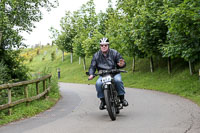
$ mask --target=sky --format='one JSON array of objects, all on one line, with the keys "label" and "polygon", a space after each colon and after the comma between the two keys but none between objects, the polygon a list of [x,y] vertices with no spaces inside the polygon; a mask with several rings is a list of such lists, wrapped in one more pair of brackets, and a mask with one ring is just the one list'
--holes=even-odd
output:
[{"label": "sky", "polygon": [[[47,43],[51,43],[50,34],[49,30],[51,26],[57,29],[61,28],[60,27],[60,19],[65,16],[65,11],[70,11],[72,12],[77,10],[81,8],[82,5],[87,3],[90,0],[57,0],[59,1],[59,5],[57,8],[53,8],[50,12],[43,12],[43,19],[39,22],[35,23],[36,28],[34,28],[32,32],[29,34],[25,32],[22,33],[22,35],[25,39],[23,42],[29,47],[33,46],[36,44],[46,45]],[[98,14],[100,11],[100,10],[104,12],[108,6],[108,0],[94,0],[96,11]],[[116,1],[112,0],[113,3]]]}]

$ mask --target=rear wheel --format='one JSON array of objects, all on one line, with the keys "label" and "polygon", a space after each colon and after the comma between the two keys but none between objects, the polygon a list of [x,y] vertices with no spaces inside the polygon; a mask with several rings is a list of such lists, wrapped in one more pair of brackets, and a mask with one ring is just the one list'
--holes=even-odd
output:
[{"label": "rear wheel", "polygon": [[111,119],[112,120],[114,120],[112,121],[116,120],[116,110],[114,101],[111,96],[110,90],[105,89],[104,92],[105,99],[106,105],[107,110],[109,115]]}]

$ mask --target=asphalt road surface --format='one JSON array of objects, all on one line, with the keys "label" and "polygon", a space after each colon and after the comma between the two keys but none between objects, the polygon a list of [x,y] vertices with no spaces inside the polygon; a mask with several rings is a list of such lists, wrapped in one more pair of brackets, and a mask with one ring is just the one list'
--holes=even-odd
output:
[{"label": "asphalt road surface", "polygon": [[0,133],[200,133],[200,109],[197,105],[190,101],[177,96],[154,91],[130,88],[126,88],[126,98],[129,102],[129,106],[123,109],[117,117],[116,121],[111,121],[106,110],[101,111],[98,109],[100,101],[96,97],[96,93],[95,86],[93,85],[74,84],[68,83],[60,83],[60,89],[62,96],[61,100],[54,107],[49,110],[34,117],[27,119],[11,123],[5,126],[0,127]]}]

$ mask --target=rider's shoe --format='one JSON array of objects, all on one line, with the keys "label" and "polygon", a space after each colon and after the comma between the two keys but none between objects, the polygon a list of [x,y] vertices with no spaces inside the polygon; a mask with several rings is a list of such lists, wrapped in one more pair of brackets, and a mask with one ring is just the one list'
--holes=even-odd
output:
[{"label": "rider's shoe", "polygon": [[107,109],[105,107],[105,99],[104,98],[100,98],[101,102],[99,108],[101,110]]},{"label": "rider's shoe", "polygon": [[127,105],[128,107],[128,102],[124,99],[122,100],[121,101],[122,105],[126,107]]},{"label": "rider's shoe", "polygon": [[128,106],[128,102],[125,100],[124,95],[120,95],[119,98],[120,96],[120,100],[123,106],[126,106],[124,107]]}]

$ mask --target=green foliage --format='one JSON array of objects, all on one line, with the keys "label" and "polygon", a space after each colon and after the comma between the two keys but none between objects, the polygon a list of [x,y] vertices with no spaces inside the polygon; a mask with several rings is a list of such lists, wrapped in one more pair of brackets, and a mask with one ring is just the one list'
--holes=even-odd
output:
[{"label": "green foliage", "polygon": [[1,62],[3,62],[5,67],[6,67],[7,79],[5,77],[5,82],[9,82],[7,81],[14,79],[17,81],[20,81],[28,79],[28,70],[26,66],[22,64],[23,60],[23,58],[19,56],[20,51],[14,50],[16,51],[10,50],[8,50],[4,51],[1,55],[0,53],[0,58],[2,54],[3,55],[5,56],[1,58],[0,59]]},{"label": "green foliage", "polygon": [[48,0],[37,0],[33,1],[11,0],[13,1],[7,0],[1,0],[0,5],[0,32],[2,32],[2,38],[0,41],[0,62],[3,62],[5,67],[7,68],[7,72],[8,78],[6,81],[10,80],[15,79],[19,81],[28,79],[27,72],[28,71],[26,67],[22,64],[22,60],[19,56],[19,51],[15,49],[17,49],[24,45],[22,42],[23,38],[19,33],[22,31],[26,31],[30,32],[33,27],[34,27],[33,23],[38,21],[42,19],[41,8],[45,8],[49,11],[51,7],[55,7],[53,3]]},{"label": "green foliage", "polygon": [[79,34],[75,36],[77,37],[74,38],[74,44],[73,42],[74,47],[74,51],[76,54],[77,55],[81,57],[85,57],[86,55],[83,48],[84,47],[82,42],[88,38],[84,36],[86,35]]},{"label": "green foliage", "polygon": [[43,58],[42,56],[42,61],[46,60],[45,59],[45,55]]},{"label": "green foliage", "polygon": [[37,49],[37,55],[41,54],[40,53],[40,49]]},{"label": "green foliage", "polygon": [[48,0],[44,0],[28,1],[24,2],[24,1],[15,0],[9,1],[11,0],[4,0],[0,2],[0,32],[1,30],[3,34],[2,43],[0,49],[10,48],[14,47],[18,47],[22,45],[21,40],[23,39],[22,38],[19,34],[20,31],[31,31],[31,27],[32,29],[34,27],[33,22],[37,22],[42,19],[42,15],[40,9],[42,7],[48,9],[46,10],[50,10],[51,7],[56,7],[53,5],[57,2],[53,3]]},{"label": "green foliage", "polygon": [[2,84],[7,81],[8,81],[9,78],[10,80],[8,73],[8,69],[4,64],[2,60],[0,63],[0,84]]},{"label": "green foliage", "polygon": [[169,57],[169,56],[176,57],[180,57],[188,61],[192,61],[193,62],[198,59],[199,59],[200,55],[199,56],[200,50],[200,42],[199,38],[200,30],[200,23],[199,21],[200,17],[199,13],[200,5],[199,1],[189,1],[185,0],[185,1],[179,3],[175,3],[171,2],[165,3],[165,7],[166,13],[162,16],[165,20],[169,30],[167,35],[168,41],[168,45],[165,45],[162,50],[163,50],[163,55]]},{"label": "green foliage", "polygon": [[107,13],[103,13],[102,11],[98,14],[97,15],[98,20],[98,24],[97,28],[99,32],[103,35],[106,35],[106,27],[107,29],[106,25],[107,17]]},{"label": "green foliage", "polygon": [[73,44],[73,39],[75,36],[77,34],[75,29],[73,28],[76,22],[75,23],[75,19],[72,15],[71,12],[66,12],[65,17],[62,18],[60,22],[61,24],[61,30],[60,34],[57,30],[52,27],[50,30],[52,32],[53,36],[52,38],[53,38],[56,45],[62,50],[68,52],[73,53],[73,49],[72,42]]},{"label": "green foliage", "polygon": [[97,17],[95,11],[94,2],[95,1],[91,0],[87,2],[88,3],[82,5],[81,9],[72,13],[68,11],[67,13],[66,11],[65,17],[62,18],[60,24],[61,22],[61,32],[57,31],[56,29],[52,28],[49,30],[52,32],[52,36],[54,39],[54,41],[58,47],[62,50],[65,50],[66,52],[75,53],[81,57],[85,57],[86,55],[84,48],[86,47],[83,42],[90,38],[94,36],[94,32],[96,28],[97,22]]},{"label": "green foliage", "polygon": [[51,60],[54,61],[56,57],[55,58],[56,55],[54,50],[51,54]]},{"label": "green foliage", "polygon": [[99,46],[100,48],[99,41],[103,36],[103,35],[96,30],[95,30],[92,38],[88,38],[84,41],[83,42],[83,46],[85,47],[83,47],[85,51],[84,54],[85,52],[87,56],[93,56],[93,54],[97,52],[98,50],[99,52]]},{"label": "green foliage", "polygon": [[66,15],[61,22],[62,31],[53,30],[59,35],[56,39],[58,47],[62,47],[68,52],[72,51],[77,55],[81,57],[90,56],[97,50],[98,46],[97,41],[98,37],[95,35],[98,31],[101,35],[109,38],[110,42],[110,47],[115,49],[123,55],[127,55],[135,58],[136,57],[142,58],[146,57],[159,56],[163,57],[163,61],[166,57],[175,58],[181,58],[192,63],[200,59],[200,44],[199,40],[200,28],[199,16],[200,5],[199,1],[179,0],[174,1],[172,0],[151,0],[147,1],[139,0],[117,0],[116,8],[113,8],[111,0],[108,1],[108,7],[105,13],[103,11],[96,15],[93,0],[90,0],[78,10],[72,13],[66,11]]},{"label": "green foliage", "polygon": [[33,61],[33,57],[30,57],[29,62],[32,62]]},{"label": "green foliage", "polygon": [[[8,69],[1,60],[0,65],[0,84],[3,84],[9,80],[10,78],[8,74]],[[0,104],[4,104],[7,100],[5,99],[7,96],[7,91],[3,90],[0,90]]]},{"label": "green foliage", "polygon": [[[13,1],[6,0],[2,0],[0,4],[1,23],[2,21],[0,28],[2,25],[17,26],[18,30],[32,30],[29,28],[33,27],[33,22],[37,21],[37,22],[42,19],[40,8],[43,7],[50,11],[51,7],[55,7],[56,0],[54,3],[53,3],[48,0],[43,0],[27,1],[11,0]],[[1,28],[0,30],[2,30]]]},{"label": "green foliage", "polygon": [[140,11],[136,13],[134,19],[133,17],[134,33],[135,43],[141,51],[145,53],[150,57],[150,56],[160,54],[159,48],[164,42],[165,44],[167,29],[164,22],[160,18],[161,13],[162,15],[162,1],[158,0],[154,0],[156,1],[146,1],[143,6],[142,4],[140,7],[136,7],[138,8],[136,9]]},{"label": "green foliage", "polygon": [[88,47],[83,45],[87,43],[82,43],[89,38],[92,38],[94,35],[94,31],[96,27],[97,23],[97,19],[95,11],[94,3],[93,0],[89,0],[86,4],[83,4],[79,12],[79,14],[77,34],[74,39],[74,49],[75,53],[81,57],[85,57],[87,54],[84,49],[84,48]]},{"label": "green foliage", "polygon": [[106,24],[106,36],[108,36],[110,43],[110,47],[111,47],[117,50],[121,53],[123,53],[127,47],[125,47],[126,42],[124,42],[125,38],[124,38],[126,33],[124,33],[124,29],[123,29],[125,25],[125,23],[123,21],[124,16],[120,16],[119,12],[116,10],[115,10],[111,7],[110,6],[107,10],[107,21],[105,22]]}]

